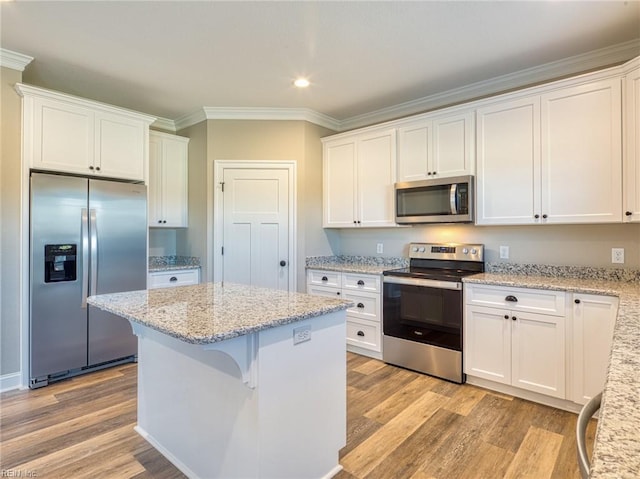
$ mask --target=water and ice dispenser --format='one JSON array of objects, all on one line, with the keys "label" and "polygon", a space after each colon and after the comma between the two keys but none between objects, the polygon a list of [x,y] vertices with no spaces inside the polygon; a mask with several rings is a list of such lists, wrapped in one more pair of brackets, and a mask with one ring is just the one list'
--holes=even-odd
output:
[{"label": "water and ice dispenser", "polygon": [[47,244],[45,247],[45,254],[44,256],[45,266],[44,270],[45,274],[45,283],[69,281],[75,281],[77,276],[77,244]]}]

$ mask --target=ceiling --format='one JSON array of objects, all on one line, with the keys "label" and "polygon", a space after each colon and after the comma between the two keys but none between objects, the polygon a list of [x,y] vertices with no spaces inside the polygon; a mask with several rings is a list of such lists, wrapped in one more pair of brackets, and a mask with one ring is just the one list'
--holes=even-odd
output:
[{"label": "ceiling", "polygon": [[[286,108],[310,109],[343,123],[358,117],[507,75],[583,54],[624,44],[640,53],[640,1],[472,1],[322,1],[257,2],[237,1],[79,1],[0,1],[1,26],[0,47],[36,58],[23,72],[24,82],[175,120],[207,107]],[[312,86],[304,90],[294,89],[291,80],[300,75],[309,77]]]}]

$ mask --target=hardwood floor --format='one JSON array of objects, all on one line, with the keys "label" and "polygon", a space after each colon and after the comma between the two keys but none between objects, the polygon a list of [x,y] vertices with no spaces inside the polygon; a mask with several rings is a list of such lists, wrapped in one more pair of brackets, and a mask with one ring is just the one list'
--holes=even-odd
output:
[{"label": "hardwood floor", "polygon": [[[576,415],[468,385],[460,386],[348,353],[348,391],[347,444],[340,455],[344,470],[337,475],[337,479],[410,478],[414,479],[441,478],[512,478],[516,477],[578,479],[574,435]],[[136,420],[136,365],[129,364],[60,382],[35,391],[11,391],[0,395],[0,465],[2,477],[99,478],[184,478],[182,474],[133,430]],[[588,430],[591,443],[595,432],[595,420]]]}]

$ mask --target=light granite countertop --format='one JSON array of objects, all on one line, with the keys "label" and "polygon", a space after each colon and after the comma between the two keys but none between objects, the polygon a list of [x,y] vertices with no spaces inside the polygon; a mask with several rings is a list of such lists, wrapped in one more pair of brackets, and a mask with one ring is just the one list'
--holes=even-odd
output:
[{"label": "light granite countertop", "polygon": [[407,258],[387,257],[357,256],[315,256],[306,258],[306,269],[313,269],[351,273],[380,274],[384,271],[392,269],[407,267],[409,263]]},{"label": "light granite countertop", "polygon": [[203,283],[198,285],[108,294],[88,297],[87,302],[94,306],[192,344],[208,344],[342,310],[352,305],[351,301],[228,283]]},{"label": "light granite countertop", "polygon": [[634,273],[627,277],[623,276],[613,279],[599,279],[597,274],[587,274],[587,278],[572,277],[555,277],[547,275],[500,273],[483,273],[464,278],[464,283],[474,283],[553,290],[614,296],[619,298],[618,316],[616,321],[611,355],[597,428],[595,445],[591,468],[590,479],[615,479],[640,477],[640,283]]},{"label": "light granite countertop", "polygon": [[150,256],[148,262],[148,269],[150,273],[168,271],[174,271],[200,268],[200,260],[198,257],[182,256]]}]

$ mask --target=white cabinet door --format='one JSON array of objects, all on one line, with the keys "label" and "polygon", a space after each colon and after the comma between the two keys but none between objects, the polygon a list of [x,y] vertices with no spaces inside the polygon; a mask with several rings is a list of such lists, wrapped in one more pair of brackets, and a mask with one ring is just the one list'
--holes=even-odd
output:
[{"label": "white cabinet door", "polygon": [[356,179],[357,169],[356,146],[355,138],[324,143],[323,166],[323,227],[356,227]]},{"label": "white cabinet door", "polygon": [[572,368],[573,390],[573,401],[584,405],[589,399],[603,390],[606,378],[613,337],[613,333],[618,307],[618,298],[596,295],[581,294],[573,293],[573,361]]},{"label": "white cabinet door", "polygon": [[522,312],[511,311],[512,335],[512,373],[511,384],[520,388],[563,399],[565,395],[565,324],[564,317]]},{"label": "white cabinet door", "polygon": [[589,223],[618,222],[622,220],[621,133],[621,78],[614,78],[562,89],[541,95],[542,141],[542,214],[546,223]]},{"label": "white cabinet door", "polygon": [[538,96],[522,99],[506,101],[477,109],[477,203],[476,207],[477,217],[476,223],[485,225],[500,224],[533,224],[539,220],[540,212],[540,113]]},{"label": "white cabinet door", "polygon": [[464,370],[466,374],[505,384],[511,384],[511,323],[509,311],[477,306],[468,306],[465,311],[464,326]]},{"label": "white cabinet door", "polygon": [[399,128],[397,133],[398,137],[398,182],[418,181],[433,177],[430,163],[432,146],[432,124],[431,120],[420,120]]},{"label": "white cabinet door", "polygon": [[473,111],[433,118],[433,141],[432,174],[436,177],[449,177],[473,174],[475,169],[475,156],[474,139],[475,129]]},{"label": "white cabinet door", "polygon": [[175,228],[188,226],[188,138],[156,132],[150,132],[149,149],[149,227],[168,227]]},{"label": "white cabinet door", "polygon": [[403,182],[473,174],[475,169],[475,154],[474,141],[475,131],[473,110],[464,112],[440,114],[423,117],[416,121],[405,124],[398,129],[398,182]]},{"label": "white cabinet door", "polygon": [[375,227],[396,226],[395,217],[394,185],[396,176],[396,142],[395,129],[360,134],[323,142],[323,227],[343,228],[360,227]]},{"label": "white cabinet door", "polygon": [[395,130],[387,130],[387,131],[362,138],[358,142],[358,180],[357,184],[358,198],[358,209],[359,213],[357,219],[358,225],[371,227],[396,226],[395,217],[394,185],[396,174],[396,145]]},{"label": "white cabinet door", "polygon": [[96,146],[94,166],[99,173],[106,177],[110,177],[144,181],[145,177],[146,152],[145,143],[147,139],[146,133],[148,128],[147,124],[140,120],[119,115],[102,112],[97,112],[96,117]]},{"label": "white cabinet door", "polygon": [[[35,97],[33,101],[33,130],[28,129],[28,124],[24,135],[31,135],[31,146],[33,153],[31,165],[34,168],[82,174],[94,174],[93,160],[94,156],[95,134],[95,113],[91,109],[46,98]],[[29,109],[25,107],[25,114],[29,116]]]},{"label": "white cabinet door", "polygon": [[624,146],[624,202],[623,209],[624,213],[623,222],[640,222],[640,67],[627,74],[625,78],[624,103],[624,117],[625,121],[623,142]]}]

